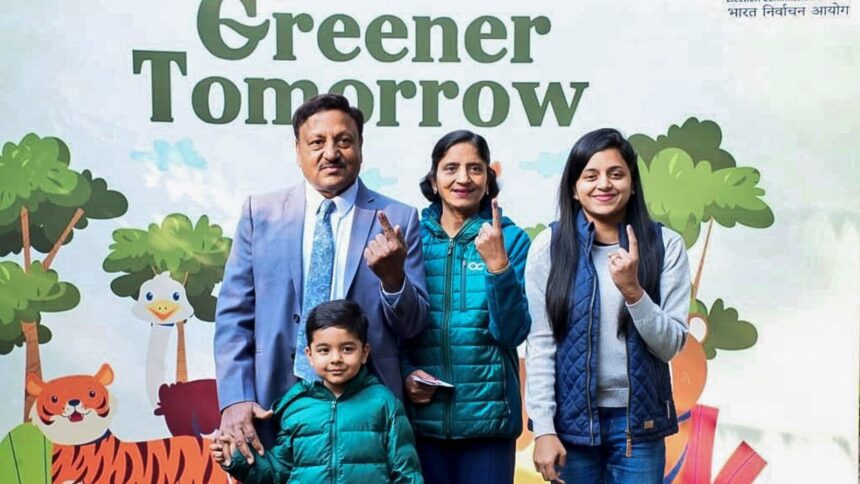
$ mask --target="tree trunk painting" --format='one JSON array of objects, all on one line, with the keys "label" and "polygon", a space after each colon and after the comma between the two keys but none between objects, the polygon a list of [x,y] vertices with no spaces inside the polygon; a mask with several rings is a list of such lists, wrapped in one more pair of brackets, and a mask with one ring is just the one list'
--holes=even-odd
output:
[{"label": "tree trunk painting", "polygon": [[22,330],[25,337],[26,346],[25,369],[24,386],[25,390],[24,421],[26,423],[30,422],[30,410],[36,398],[26,393],[26,383],[27,375],[33,373],[41,379],[42,375],[38,338],[38,324],[34,322],[21,322]]}]

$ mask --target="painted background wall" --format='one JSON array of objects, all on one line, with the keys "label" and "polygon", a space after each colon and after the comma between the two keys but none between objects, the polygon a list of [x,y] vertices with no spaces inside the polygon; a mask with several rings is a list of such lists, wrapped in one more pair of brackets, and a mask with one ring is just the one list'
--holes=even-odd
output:
[{"label": "painted background wall", "polygon": [[[204,432],[213,375],[211,308],[243,197],[299,182],[291,125],[275,121],[277,102],[288,120],[287,97],[253,95],[254,79],[307,80],[323,92],[344,79],[358,81],[369,90],[359,100],[374,109],[365,128],[363,179],[370,187],[411,204],[424,206],[416,182],[428,170],[431,145],[444,133],[464,126],[486,136],[502,174],[500,202],[508,216],[533,232],[553,220],[558,176],[571,145],[585,131],[609,125],[623,130],[643,155],[648,203],[655,217],[685,234],[693,271],[701,270],[691,314],[692,337],[684,355],[673,364],[677,400],[692,416],[670,447],[669,471],[685,448],[689,464],[674,475],[680,480],[715,478],[742,442],[741,455],[750,457],[760,482],[855,482],[857,459],[860,194],[860,123],[860,33],[854,4],[807,0],[792,1],[790,10],[765,2],[738,4],[722,0],[610,2],[388,2],[369,1],[326,8],[319,2],[263,2],[247,12],[238,0],[223,1],[222,52],[215,49],[218,2],[157,2],[144,3],[20,2],[0,13],[0,140],[3,144],[0,173],[0,435],[17,428],[24,418],[27,345],[21,327],[37,332],[42,385],[33,379],[32,393],[66,374],[96,375],[104,362],[112,369],[110,430],[119,441],[161,441],[171,437],[200,462],[208,459],[194,434]],[[183,324],[164,326],[135,316],[141,284],[166,270],[196,314]],[[51,465],[40,436],[24,427],[1,443],[0,459],[18,459],[19,473]],[[383,40],[387,53],[408,52],[391,63],[373,57],[366,32],[382,14],[402,20],[407,38]],[[450,17],[458,30],[456,44],[433,32],[429,54],[416,49],[415,17]],[[159,384],[180,381],[200,403],[199,414],[169,417],[169,394],[158,395]],[[325,19],[343,13],[360,26],[359,38],[319,39]],[[170,64],[170,93],[146,56],[184,59],[184,72]],[[26,273],[21,224],[22,206],[30,219],[32,264]],[[530,482],[530,435],[520,441],[520,482]],[[457,84],[453,99],[429,95],[432,82]],[[526,17],[535,23],[526,46],[511,17]],[[688,441],[693,424],[713,432],[713,443]],[[314,26],[288,38],[291,17],[301,28],[307,13]],[[235,52],[254,34],[261,39],[247,56]],[[72,430],[69,443],[53,440],[54,448],[89,442]],[[542,117],[539,104],[548,91],[558,97]],[[338,62],[325,56],[357,49],[354,59]],[[478,16],[495,16],[505,33],[492,21],[468,29]],[[63,239],[63,229],[72,221],[73,240]],[[211,76],[220,77],[208,98],[206,88]],[[50,257],[50,273],[36,277]],[[56,239],[68,242],[50,256]],[[348,19],[330,24],[340,32]]]}]

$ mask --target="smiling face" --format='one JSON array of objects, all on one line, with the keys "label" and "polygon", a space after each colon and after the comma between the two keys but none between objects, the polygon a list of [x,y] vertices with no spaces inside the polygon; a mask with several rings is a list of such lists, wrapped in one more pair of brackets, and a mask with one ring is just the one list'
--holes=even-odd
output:
[{"label": "smiling face", "polygon": [[32,420],[50,440],[57,444],[72,445],[93,441],[103,435],[107,429],[112,418],[115,402],[106,387],[113,381],[113,372],[109,365],[104,364],[95,375],[71,375],[44,382],[35,374],[28,374],[26,386],[27,392],[36,398],[30,414]]},{"label": "smiling face", "polygon": [[617,224],[624,220],[627,205],[632,193],[632,178],[630,170],[620,153],[617,149],[611,148],[596,153],[591,157],[574,186],[574,198],[580,203],[587,218],[591,221],[598,221],[606,223]]},{"label": "smiling face", "polygon": [[471,143],[461,142],[450,147],[443,158],[439,161],[432,184],[442,200],[443,210],[451,210],[468,217],[473,215],[479,211],[481,201],[488,192],[488,162],[482,159],[477,149]]},{"label": "smiling face", "polygon": [[337,396],[341,395],[346,384],[357,375],[362,365],[366,363],[370,350],[368,344],[362,344],[357,335],[345,329],[333,326],[313,331],[306,354],[317,375],[322,379],[325,386]]},{"label": "smiling face", "polygon": [[361,140],[356,123],[346,112],[332,109],[319,112],[311,116],[301,125],[296,143],[297,161],[305,179],[319,192],[327,198],[332,198],[352,185],[358,176],[362,160],[361,153]]}]

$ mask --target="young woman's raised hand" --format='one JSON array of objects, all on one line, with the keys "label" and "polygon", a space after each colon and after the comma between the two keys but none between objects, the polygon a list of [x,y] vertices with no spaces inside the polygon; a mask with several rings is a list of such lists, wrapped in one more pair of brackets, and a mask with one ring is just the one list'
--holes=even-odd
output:
[{"label": "young woman's raised hand", "polygon": [[639,257],[638,242],[632,227],[628,224],[626,228],[629,241],[629,251],[625,250],[621,248],[616,252],[609,254],[609,266],[611,277],[628,304],[634,304],[640,300],[644,292],[639,283],[638,278],[638,269]]}]

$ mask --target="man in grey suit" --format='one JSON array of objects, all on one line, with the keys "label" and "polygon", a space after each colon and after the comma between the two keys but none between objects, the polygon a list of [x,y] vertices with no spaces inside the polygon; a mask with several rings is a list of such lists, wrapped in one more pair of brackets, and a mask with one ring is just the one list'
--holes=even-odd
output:
[{"label": "man in grey suit", "polygon": [[214,345],[219,402],[222,414],[220,431],[229,436],[249,462],[253,461],[252,448],[262,455],[266,446],[274,443],[274,428],[267,420],[272,414],[267,410],[299,377],[314,378],[304,363],[304,316],[321,300],[347,298],[358,302],[369,319],[370,367],[397,396],[403,395],[397,341],[415,336],[424,326],[428,305],[417,210],[367,189],[360,180],[363,115],[342,96],[325,94],[310,99],[297,109],[293,118],[297,159],[305,181],[288,189],[250,198],[245,202],[218,299]]}]

